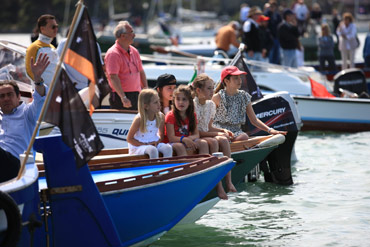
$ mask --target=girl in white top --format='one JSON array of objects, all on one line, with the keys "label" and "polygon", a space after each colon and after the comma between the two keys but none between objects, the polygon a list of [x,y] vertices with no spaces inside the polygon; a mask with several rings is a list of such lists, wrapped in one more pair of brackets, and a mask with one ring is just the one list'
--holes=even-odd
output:
[{"label": "girl in white top", "polygon": [[[208,75],[204,74],[199,74],[194,80],[191,86],[195,95],[194,101],[195,111],[197,116],[198,122],[198,127],[199,133],[201,138],[206,140],[209,146],[210,153],[221,151],[223,152],[225,156],[231,157],[231,153],[229,141],[232,134],[231,132],[225,129],[217,128],[213,126],[213,119],[215,115],[216,111],[216,106],[212,100],[214,88],[214,82]],[[231,171],[225,176],[227,190],[231,192],[236,192],[235,186],[233,184],[231,178]],[[217,186],[218,196],[222,199],[226,199],[228,198],[223,187],[221,181]]]},{"label": "girl in white top", "polygon": [[354,57],[355,51],[359,44],[358,43],[356,39],[356,36],[357,32],[355,24],[353,22],[353,17],[351,13],[347,12],[343,14],[343,20],[339,25],[337,28],[337,34],[339,38],[339,47],[338,47],[341,52],[342,62],[342,69],[347,69],[347,63],[349,59],[350,64],[349,68],[354,68]]},{"label": "girl in white top", "polygon": [[163,157],[172,157],[172,148],[169,144],[161,143],[164,135],[164,115],[160,112],[161,106],[158,94],[154,89],[145,89],[140,92],[138,100],[138,108],[139,112],[134,119],[127,136],[127,140],[129,144],[129,154],[148,154],[150,158],[158,158],[160,151],[163,155]]}]

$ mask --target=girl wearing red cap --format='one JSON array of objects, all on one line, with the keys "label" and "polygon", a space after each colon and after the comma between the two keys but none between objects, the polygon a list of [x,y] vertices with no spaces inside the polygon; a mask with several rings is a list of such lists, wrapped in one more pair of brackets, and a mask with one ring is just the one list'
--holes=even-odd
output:
[{"label": "girl wearing red cap", "polygon": [[267,132],[270,134],[285,134],[288,132],[278,131],[270,128],[257,118],[252,107],[251,100],[251,96],[243,90],[239,90],[242,84],[241,75],[246,74],[246,72],[240,70],[235,66],[226,66],[221,73],[221,82],[216,89],[216,93],[212,99],[216,105],[216,112],[214,120],[214,126],[220,128],[230,130],[233,134],[233,141],[247,140],[249,138],[247,134],[242,131],[241,126],[245,124],[246,118],[246,113],[251,123],[258,128]]}]

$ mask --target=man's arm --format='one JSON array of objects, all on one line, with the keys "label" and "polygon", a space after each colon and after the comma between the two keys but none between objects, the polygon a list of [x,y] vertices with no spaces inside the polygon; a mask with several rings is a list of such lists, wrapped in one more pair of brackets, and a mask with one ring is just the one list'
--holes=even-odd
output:
[{"label": "man's arm", "polygon": [[34,64],[34,59],[32,56],[30,59],[30,64],[31,70],[34,76],[35,88],[35,89],[40,96],[45,96],[45,88],[42,77],[41,76],[50,63],[49,58],[46,54],[41,53],[36,62]]},{"label": "man's arm", "polygon": [[117,74],[111,74],[109,75],[110,77],[111,85],[115,91],[119,96],[122,102],[123,106],[127,108],[131,107],[131,102],[126,96],[122,88],[120,79],[119,78]]},{"label": "man's arm", "polygon": [[143,89],[148,88],[148,85],[146,75],[143,69],[142,71],[140,71],[141,86]]}]

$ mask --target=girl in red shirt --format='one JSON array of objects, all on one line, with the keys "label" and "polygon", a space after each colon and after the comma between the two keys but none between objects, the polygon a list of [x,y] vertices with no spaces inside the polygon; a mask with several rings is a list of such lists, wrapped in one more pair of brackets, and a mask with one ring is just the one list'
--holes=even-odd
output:
[{"label": "girl in red shirt", "polygon": [[187,148],[193,151],[198,150],[199,154],[208,154],[209,152],[208,145],[206,141],[199,138],[199,132],[197,126],[197,121],[196,116],[194,112],[194,105],[191,90],[188,86],[181,85],[174,91],[173,96],[173,102],[172,111],[168,112],[165,118],[165,134],[166,136],[164,142],[170,142],[174,150],[178,156],[183,156],[187,155]]}]

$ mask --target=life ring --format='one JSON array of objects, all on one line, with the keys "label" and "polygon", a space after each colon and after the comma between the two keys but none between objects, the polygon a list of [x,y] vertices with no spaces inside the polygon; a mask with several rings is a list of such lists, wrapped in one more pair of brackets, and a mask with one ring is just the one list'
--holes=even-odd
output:
[{"label": "life ring", "polygon": [[0,246],[6,247],[15,246],[17,246],[16,245],[20,239],[21,233],[21,214],[17,204],[16,203],[10,195],[2,191],[0,191],[0,209],[4,210],[6,216],[7,222],[7,231],[6,229],[5,235],[2,242],[0,242]]}]

